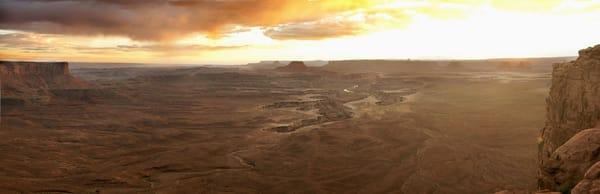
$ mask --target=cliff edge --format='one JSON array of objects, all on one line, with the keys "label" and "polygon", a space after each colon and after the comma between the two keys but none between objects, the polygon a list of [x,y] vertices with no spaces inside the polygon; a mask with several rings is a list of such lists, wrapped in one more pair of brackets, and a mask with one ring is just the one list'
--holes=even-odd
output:
[{"label": "cliff edge", "polygon": [[[593,165],[600,160],[600,129],[593,129],[600,122],[600,45],[580,50],[578,59],[574,61],[555,65],[553,70],[551,90],[547,102],[547,115],[546,124],[541,133],[541,138],[539,142],[539,188],[567,193],[583,179],[586,172]],[[580,193],[586,192],[576,191]]]},{"label": "cliff edge", "polygon": [[86,83],[71,76],[69,69],[69,64],[65,62],[22,62],[0,61],[0,76],[2,97],[2,101],[4,105],[21,104],[32,102],[47,101],[52,95],[50,91],[54,89],[69,89],[86,87]]}]

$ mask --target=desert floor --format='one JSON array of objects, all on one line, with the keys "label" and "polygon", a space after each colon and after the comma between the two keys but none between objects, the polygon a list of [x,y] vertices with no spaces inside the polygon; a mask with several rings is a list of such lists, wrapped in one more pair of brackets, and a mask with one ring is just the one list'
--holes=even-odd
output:
[{"label": "desert floor", "polygon": [[331,77],[325,76],[223,68],[124,68],[120,69],[81,69],[73,71],[75,75],[93,84],[92,89],[68,91],[56,90],[50,103],[19,106],[3,106],[0,139],[0,193],[279,193],[489,193],[505,189],[535,189],[538,132],[544,125],[545,102],[549,81],[549,74],[521,73],[426,73],[382,74],[380,79]]}]

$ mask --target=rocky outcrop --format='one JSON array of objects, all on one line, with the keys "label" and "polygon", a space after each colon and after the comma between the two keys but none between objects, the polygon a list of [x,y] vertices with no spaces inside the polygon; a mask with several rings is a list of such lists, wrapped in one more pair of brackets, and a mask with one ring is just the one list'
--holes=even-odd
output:
[{"label": "rocky outcrop", "polygon": [[600,192],[600,162],[596,162],[586,173],[585,172],[584,179],[580,182],[576,186],[571,192],[571,193],[576,194],[599,194]]},{"label": "rocky outcrop", "polygon": [[294,72],[305,72],[311,70],[301,61],[293,61],[286,66],[276,68],[277,71]]},{"label": "rocky outcrop", "polygon": [[54,62],[50,63],[34,62],[20,62],[0,61],[0,78],[2,89],[2,102],[6,102],[6,104],[25,104],[26,102],[43,101],[47,101],[52,95],[50,90],[57,89],[63,89],[82,88],[86,86],[86,83],[71,76],[68,63],[64,62]]},{"label": "rocky outcrop", "polygon": [[293,61],[288,64],[288,65],[276,68],[275,71],[286,74],[307,75],[315,76],[320,77],[341,77],[340,75],[334,72],[323,70],[322,68],[318,67],[310,67],[306,65],[303,61]]},{"label": "rocky outcrop", "polygon": [[546,125],[541,134],[539,157],[539,188],[567,192],[582,179],[586,170],[593,164],[600,159],[600,130],[594,128],[600,120],[600,45],[579,51],[579,57],[576,61],[555,65],[553,70],[551,91],[547,101],[547,118]]},{"label": "rocky outcrop", "polygon": [[549,183],[554,184],[555,189],[559,191],[566,191],[572,188],[581,180],[588,169],[594,164],[600,160],[600,129],[588,129],[578,133],[557,149],[546,162],[544,166],[543,172],[549,175]]},{"label": "rocky outcrop", "polygon": [[51,78],[65,76],[69,76],[69,68],[68,63],[64,62],[45,63],[35,62],[20,62],[0,61],[0,74],[2,77],[2,79],[11,78],[18,79],[23,78],[29,76],[42,76],[47,78]]}]

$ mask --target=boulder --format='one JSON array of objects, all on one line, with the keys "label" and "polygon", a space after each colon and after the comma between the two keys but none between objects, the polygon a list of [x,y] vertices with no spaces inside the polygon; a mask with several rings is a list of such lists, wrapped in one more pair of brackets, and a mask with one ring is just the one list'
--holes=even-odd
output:
[{"label": "boulder", "polygon": [[573,194],[600,194],[600,162],[597,162],[585,173],[584,178],[581,182],[579,182],[576,186],[571,192]]},{"label": "boulder", "polygon": [[544,173],[552,178],[546,181],[556,186],[554,190],[563,191],[567,191],[574,187],[580,180],[582,180],[587,170],[593,165],[600,160],[600,128],[594,128],[581,131],[574,136],[556,150],[544,166]]}]

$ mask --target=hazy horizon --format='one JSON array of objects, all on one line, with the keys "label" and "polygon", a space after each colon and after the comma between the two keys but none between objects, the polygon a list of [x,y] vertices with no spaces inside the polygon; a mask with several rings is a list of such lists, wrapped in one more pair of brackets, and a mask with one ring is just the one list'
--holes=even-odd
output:
[{"label": "hazy horizon", "polygon": [[245,63],[181,63],[139,62],[122,62],[100,61],[76,61],[54,60],[46,60],[42,59],[38,60],[31,60],[9,59],[2,59],[2,61],[12,61],[17,62],[21,61],[26,62],[67,62],[73,64],[119,64],[142,65],[151,65],[158,66],[162,65],[197,66],[209,66],[213,65],[220,66],[240,66],[256,64],[262,63],[277,62],[288,62],[297,61],[312,62],[321,61],[325,62],[336,61],[474,61],[497,60],[513,60],[536,59],[570,58],[574,59],[578,56],[574,55],[572,56],[558,56],[536,57],[519,57],[509,58],[511,57],[503,58],[463,58],[457,59],[445,58],[441,58],[437,59],[433,58],[430,59],[426,58],[421,59],[417,58],[395,59],[362,58],[353,58],[332,60],[318,59],[298,60],[300,59],[280,60],[269,60],[269,59],[257,61],[252,61]]}]

